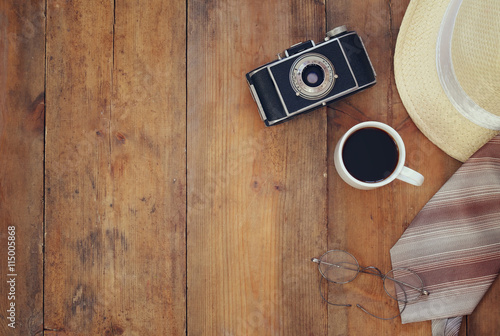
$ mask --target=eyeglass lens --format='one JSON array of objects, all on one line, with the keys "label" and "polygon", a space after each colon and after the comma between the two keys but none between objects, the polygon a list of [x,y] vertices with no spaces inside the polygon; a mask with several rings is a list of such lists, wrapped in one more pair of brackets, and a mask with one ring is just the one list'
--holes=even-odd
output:
[{"label": "eyeglass lens", "polygon": [[341,284],[347,283],[355,279],[359,271],[359,265],[356,259],[350,253],[339,250],[333,250],[324,254],[319,260],[319,269],[323,277],[324,277],[331,282]]},{"label": "eyeglass lens", "polygon": [[389,296],[398,301],[403,302],[411,302],[416,300],[422,295],[423,291],[423,283],[421,279],[417,274],[410,270],[401,268],[402,269],[394,269],[390,271],[385,275],[384,280],[384,288]]}]

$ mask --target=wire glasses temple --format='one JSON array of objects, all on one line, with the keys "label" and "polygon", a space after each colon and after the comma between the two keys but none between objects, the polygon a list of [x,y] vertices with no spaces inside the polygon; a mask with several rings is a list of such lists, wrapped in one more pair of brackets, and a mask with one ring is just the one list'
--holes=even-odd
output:
[{"label": "wire glasses temple", "polygon": [[426,290],[422,288],[419,288],[410,284],[404,282],[391,277],[386,276],[380,273],[370,272],[366,270],[375,268],[376,267],[356,268],[352,268],[337,264],[333,264],[321,261],[317,258],[312,258],[311,261],[315,263],[328,265],[327,266],[340,268],[347,269],[352,271],[356,271],[362,273],[374,275],[383,278],[393,281],[397,283],[408,287],[420,292],[423,295],[428,295],[431,293]]}]

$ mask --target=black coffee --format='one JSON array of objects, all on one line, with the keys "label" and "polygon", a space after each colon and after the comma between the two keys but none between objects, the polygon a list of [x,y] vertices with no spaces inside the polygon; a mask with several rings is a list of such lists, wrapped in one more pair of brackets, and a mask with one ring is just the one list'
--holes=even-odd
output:
[{"label": "black coffee", "polygon": [[377,128],[363,128],[356,131],[350,135],[344,144],[342,155],[343,162],[348,172],[355,178],[363,182],[373,183],[381,181],[390,176],[397,166],[399,155],[398,148],[394,140],[389,134],[382,130]]}]

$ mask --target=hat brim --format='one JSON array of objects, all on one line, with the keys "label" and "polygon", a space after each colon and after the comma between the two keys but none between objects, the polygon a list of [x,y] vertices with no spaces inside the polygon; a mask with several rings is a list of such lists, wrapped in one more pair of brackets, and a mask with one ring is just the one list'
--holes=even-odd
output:
[{"label": "hat brim", "polygon": [[409,115],[417,126],[427,138],[449,155],[458,160],[464,162],[478,149],[499,132],[481,127],[468,120],[457,111],[449,100],[442,87],[437,73],[436,58],[436,46],[442,19],[450,1],[422,0],[415,0],[410,2],[402,22],[397,40],[394,59],[394,68],[396,84],[402,101]]}]

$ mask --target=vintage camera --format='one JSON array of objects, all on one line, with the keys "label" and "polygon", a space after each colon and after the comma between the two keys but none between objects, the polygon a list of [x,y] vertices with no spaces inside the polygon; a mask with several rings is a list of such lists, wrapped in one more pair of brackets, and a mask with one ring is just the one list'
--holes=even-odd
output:
[{"label": "vintage camera", "polygon": [[284,51],[285,57],[278,54],[278,60],[266,64],[246,74],[246,78],[252,95],[258,107],[259,113],[266,126],[274,125],[288,120],[300,114],[308,112],[376,84],[376,75],[362,41],[356,32],[347,30],[346,26],[340,26],[326,33],[325,41],[317,45],[311,40],[297,44]]}]

